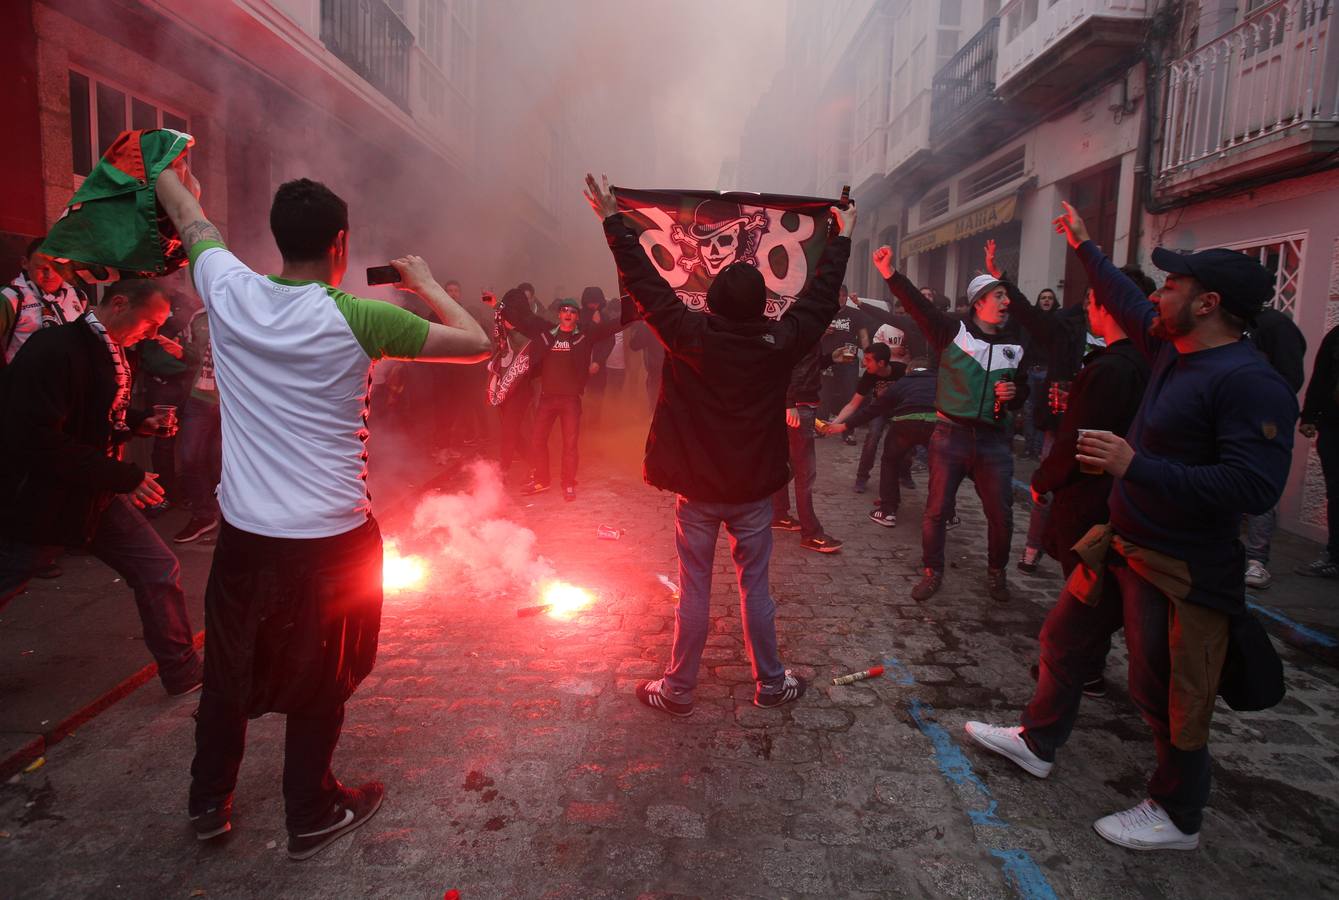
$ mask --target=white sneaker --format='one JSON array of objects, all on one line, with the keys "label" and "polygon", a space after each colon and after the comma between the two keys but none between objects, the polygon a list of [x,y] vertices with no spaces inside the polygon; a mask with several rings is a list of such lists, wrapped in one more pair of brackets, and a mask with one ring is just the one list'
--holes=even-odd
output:
[{"label": "white sneaker", "polygon": [[1199,842],[1198,833],[1188,835],[1180,831],[1163,809],[1151,799],[1146,799],[1134,808],[1103,817],[1094,823],[1095,830],[1105,839],[1120,846],[1135,850],[1196,850]]},{"label": "white sneaker", "polygon": [[1269,587],[1272,581],[1272,577],[1262,562],[1255,560],[1248,560],[1245,576],[1245,582],[1248,587],[1259,589],[1265,589]]},{"label": "white sneaker", "polygon": [[1031,774],[1039,778],[1046,778],[1050,773],[1054,764],[1043,760],[1030,750],[1022,736],[1023,729],[1019,727],[1007,728],[969,720],[964,727],[969,737],[977,744],[1009,759]]}]

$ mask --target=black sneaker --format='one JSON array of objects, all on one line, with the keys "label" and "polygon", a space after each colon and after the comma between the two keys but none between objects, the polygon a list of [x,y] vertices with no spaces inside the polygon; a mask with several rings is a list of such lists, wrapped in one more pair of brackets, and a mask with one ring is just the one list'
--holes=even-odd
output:
[{"label": "black sneaker", "polygon": [[173,541],[177,543],[186,543],[195,541],[219,527],[219,517],[199,517],[193,516],[178,534],[174,536]]},{"label": "black sneaker", "polygon": [[839,552],[844,542],[840,540],[833,538],[823,533],[820,533],[814,537],[802,539],[800,543],[801,547],[821,553],[832,553]]},{"label": "black sneaker", "polygon": [[535,495],[546,491],[550,489],[551,485],[547,483],[543,483],[532,480],[526,484],[521,493],[526,496]]},{"label": "black sneaker", "polygon": [[361,826],[376,813],[383,801],[385,790],[383,783],[374,781],[367,783],[356,789],[339,788],[340,795],[324,823],[309,831],[289,834],[288,857],[294,860],[305,860],[318,853],[337,839]]},{"label": "black sneaker", "polygon": [[793,517],[788,515],[773,520],[771,526],[773,529],[792,532],[801,530],[801,525],[799,521]]},{"label": "black sneaker", "polygon": [[565,501],[570,502],[575,501],[576,497],[575,487],[570,485],[564,487],[563,492]]},{"label": "black sneaker", "polygon": [[666,713],[675,717],[684,718],[691,715],[694,707],[692,703],[682,703],[670,700],[661,693],[663,678],[653,681],[645,681],[638,684],[635,689],[636,698],[646,706]]},{"label": "black sneaker", "polygon": [[945,530],[951,530],[957,527],[961,524],[961,519],[956,515],[949,518],[945,523]]},{"label": "black sneaker", "polygon": [[223,801],[198,812],[188,812],[189,819],[198,840],[206,841],[229,832],[231,828],[230,819],[232,803],[232,798],[230,797]]},{"label": "black sneaker", "polygon": [[987,582],[988,594],[993,601],[1000,603],[1006,603],[1010,601],[1011,597],[1007,582],[1006,569],[988,569],[987,576]]},{"label": "black sneaker", "polygon": [[853,446],[857,444],[857,439],[847,432],[842,435],[843,439],[843,442],[847,445]]},{"label": "black sneaker", "polygon": [[763,693],[759,690],[755,690],[754,705],[763,708],[774,708],[799,699],[805,693],[807,686],[806,680],[800,676],[796,675],[790,670],[786,670],[782,688],[779,692],[771,693]]},{"label": "black sneaker", "polygon": [[1017,563],[1018,570],[1026,574],[1035,574],[1038,570],[1041,557],[1042,551],[1036,548],[1030,547],[1026,547],[1022,556]]},{"label": "black sneaker", "polygon": [[879,525],[890,528],[896,526],[896,515],[893,513],[885,512],[880,509],[875,509],[868,514],[869,519]]},{"label": "black sneaker", "polygon": [[911,594],[912,599],[921,602],[929,599],[937,593],[942,586],[943,578],[942,572],[929,568],[924,568],[922,580],[912,589]]}]

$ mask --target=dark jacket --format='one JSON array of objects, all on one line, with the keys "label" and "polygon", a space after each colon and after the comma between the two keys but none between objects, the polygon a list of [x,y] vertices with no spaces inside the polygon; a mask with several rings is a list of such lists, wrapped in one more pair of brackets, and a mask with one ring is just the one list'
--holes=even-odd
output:
[{"label": "dark jacket", "polygon": [[786,407],[794,407],[801,404],[818,405],[822,383],[822,373],[832,366],[833,362],[831,355],[823,352],[821,341],[802,356],[792,371],[786,394]]},{"label": "dark jacket", "polygon": [[1339,429],[1339,325],[1329,331],[1323,339],[1316,355],[1310,383],[1308,384],[1300,419],[1302,423]]},{"label": "dark jacket", "polygon": [[1305,379],[1304,360],[1306,349],[1305,337],[1290,317],[1271,307],[1266,307],[1257,315],[1255,323],[1248,332],[1249,338],[1296,393],[1301,391]]},{"label": "dark jacket", "polygon": [[[609,339],[624,326],[618,318],[604,318],[602,322],[589,328],[580,325],[571,332],[562,332],[557,326],[533,313],[525,303],[504,302],[503,314],[506,321],[536,344],[531,351],[534,377],[542,378],[542,395],[581,396],[590,377],[589,367],[604,340]],[[598,361],[602,363],[608,356],[608,350]]]},{"label": "dark jacket", "polygon": [[604,221],[605,232],[618,269],[639,312],[667,350],[663,383],[648,437],[644,472],[647,483],[695,500],[726,503],[749,503],[768,497],[790,479],[785,413],[786,390],[797,361],[816,344],[838,309],[837,296],[850,252],[849,238],[830,238],[808,287],[778,321],[737,322],[687,308],[648,259],[635,233],[615,214]]},{"label": "dark jacket", "polygon": [[1031,485],[1038,493],[1055,495],[1045,539],[1045,551],[1060,562],[1066,574],[1077,564],[1078,558],[1071,548],[1093,525],[1106,523],[1109,518],[1108,501],[1113,479],[1107,474],[1092,475],[1081,473],[1076,459],[1078,430],[1084,428],[1107,430],[1124,437],[1137,411],[1149,378],[1149,363],[1132,342],[1125,338],[1098,352],[1072,381],[1067,409],[1060,420],[1052,449],[1033,474]]},{"label": "dark jacket", "polygon": [[[0,534],[16,541],[48,545],[83,546],[92,538],[98,519],[115,494],[132,492],[144,478],[144,471],[131,463],[115,461],[108,453],[116,444],[109,415],[116,391],[115,367],[102,339],[83,319],[33,334],[0,378],[0,418],[5,422],[0,442]],[[130,410],[126,424],[133,430],[143,421],[147,413]]]},{"label": "dark jacket", "polygon": [[851,428],[859,427],[881,417],[895,418],[915,414],[935,414],[935,399],[937,388],[937,371],[927,368],[910,369],[880,396],[865,404],[847,419],[846,424]]},{"label": "dark jacket", "polygon": [[1268,513],[1282,495],[1292,460],[1293,435],[1298,413],[1295,393],[1247,340],[1181,355],[1173,344],[1148,334],[1157,312],[1143,292],[1111,263],[1090,240],[1075,249],[1104,308],[1113,315],[1152,367],[1147,390],[1126,438],[1135,453],[1123,478],[1115,480],[1109,502],[1114,532],[1131,543],[1185,562],[1191,587],[1186,600],[1230,613],[1242,610],[1245,602],[1245,553],[1239,538],[1241,515]]}]

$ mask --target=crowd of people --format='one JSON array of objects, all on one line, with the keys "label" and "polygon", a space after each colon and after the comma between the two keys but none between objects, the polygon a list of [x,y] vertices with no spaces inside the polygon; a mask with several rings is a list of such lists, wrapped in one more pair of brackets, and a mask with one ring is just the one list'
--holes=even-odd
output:
[{"label": "crowd of people", "polygon": [[[638,701],[672,717],[691,716],[707,636],[717,534],[729,532],[756,706],[772,708],[800,700],[808,684],[780,660],[768,571],[775,532],[800,532],[800,547],[829,555],[842,549],[815,512],[816,441],[867,428],[851,484],[861,494],[880,465],[871,523],[895,529],[904,494],[925,477],[921,576],[910,597],[924,603],[942,589],[961,482],[971,480],[987,523],[985,595],[1009,602],[1016,455],[1036,457],[1029,526],[1016,567],[1029,574],[1053,557],[1067,580],[1041,631],[1036,691],[1014,727],[968,722],[970,739],[1041,778],[1051,773],[1085,694],[1100,693],[1112,636],[1123,628],[1130,659],[1130,694],[1152,729],[1158,760],[1145,803],[1096,821],[1102,836],[1130,849],[1194,849],[1209,788],[1208,724],[1249,588],[1269,587],[1269,546],[1297,432],[1317,440],[1329,498],[1329,545],[1300,575],[1339,579],[1335,503],[1339,481],[1339,328],[1325,336],[1299,412],[1304,342],[1290,319],[1269,309],[1274,277],[1256,261],[1228,249],[1152,253],[1163,283],[1112,264],[1068,205],[1055,222],[1092,285],[1083,303],[1061,310],[1052,291],[1031,302],[996,264],[993,242],[956,310],[939,292],[908,281],[887,246],[872,255],[889,297],[859,299],[843,283],[857,217],[854,202],[831,207],[826,244],[808,285],[779,319],[768,319],[764,276],[748,261],[725,266],[709,285],[704,312],[687,307],[653,265],[606,183],[587,176],[587,199],[600,218],[621,281],[616,305],[596,286],[542,310],[529,283],[485,298],[477,316],[461,306],[459,282],[439,283],[419,256],[392,262],[416,309],[360,298],[340,289],[348,265],[348,205],[326,186],[303,178],[278,188],[269,215],[283,270],[261,276],[233,254],[201,208],[197,181],[180,160],[157,177],[155,195],[188,252],[194,299],[149,280],[115,281],[90,305],[34,243],[0,299],[0,417],[0,607],[35,577],[56,575],[64,548],[85,548],[119,572],[133,592],[164,689],[175,696],[201,690],[187,814],[201,841],[227,833],[249,717],[275,711],[288,716],[283,782],[290,857],[304,860],[368,820],[382,804],[384,785],[342,786],[330,768],[349,697],[374,665],[382,599],[381,538],[366,486],[369,393],[390,407],[446,409],[424,432],[437,447],[496,440],[500,465],[524,464],[526,495],[550,489],[549,433],[560,425],[562,495],[575,501],[582,417],[599,418],[602,393],[624,394],[630,353],[644,353],[651,421],[643,470],[647,483],[674,494],[680,593],[665,675],[636,685]],[[190,507],[178,543],[218,533],[206,594],[206,652],[195,651],[175,554],[146,518],[173,502]],[[125,458],[133,436],[153,438],[152,472]],[[376,391],[370,388],[374,361],[399,361]]]}]

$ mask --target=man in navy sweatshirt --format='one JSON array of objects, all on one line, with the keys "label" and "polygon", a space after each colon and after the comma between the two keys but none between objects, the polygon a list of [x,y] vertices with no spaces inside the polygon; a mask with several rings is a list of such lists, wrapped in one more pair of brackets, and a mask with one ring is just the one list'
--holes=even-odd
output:
[{"label": "man in navy sweatshirt", "polygon": [[[1082,220],[1068,204],[1055,223],[1085,267],[1096,296],[1151,364],[1150,382],[1127,436],[1088,432],[1078,437],[1078,462],[1112,475],[1109,525],[1095,527],[1074,547],[1082,561],[1068,580],[1061,603],[1073,598],[1099,609],[1104,583],[1121,603],[1129,657],[1129,693],[1153,731],[1158,765],[1148,784],[1149,800],[1094,822],[1096,831],[1109,841],[1134,850],[1195,849],[1210,785],[1209,724],[1227,646],[1229,616],[1245,609],[1244,552],[1238,533],[1242,514],[1261,514],[1276,505],[1288,476],[1297,408],[1294,391],[1242,335],[1273,293],[1274,276],[1246,255],[1220,247],[1186,255],[1155,248],[1152,262],[1167,273],[1164,286],[1148,299],[1091,241]],[[1047,777],[1072,725],[1081,690],[1085,650],[1043,657],[1043,675],[1054,709],[1046,716],[1030,704],[1022,727],[1005,728],[969,721],[965,730],[976,743],[1009,759],[1036,777]],[[1093,628],[1094,653],[1105,647],[1105,635]]]}]

